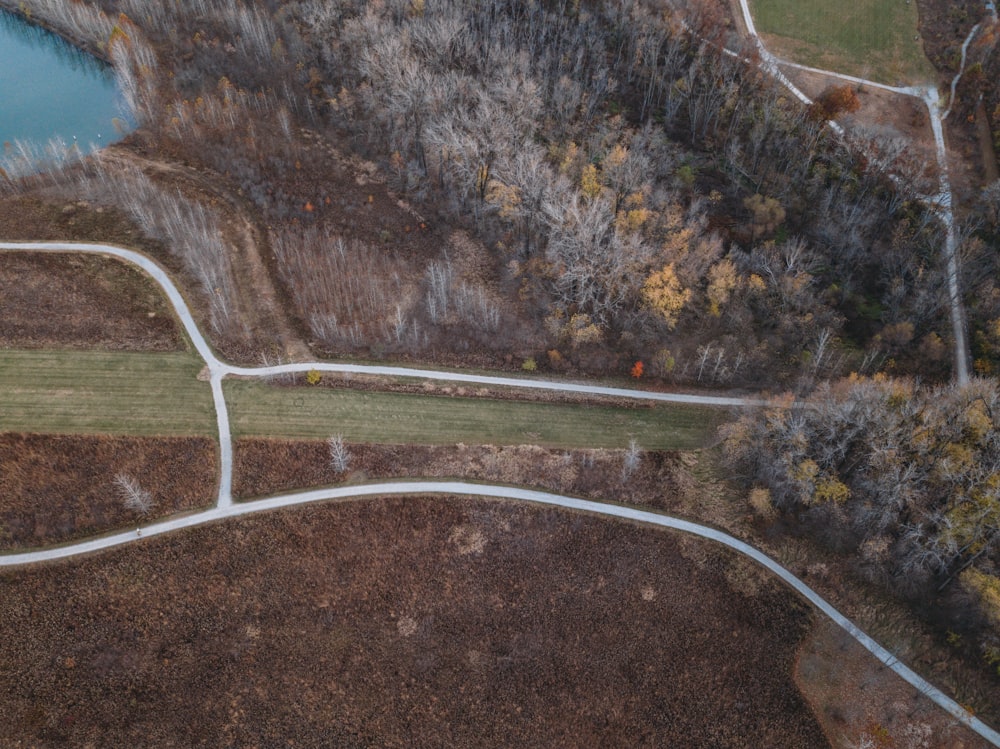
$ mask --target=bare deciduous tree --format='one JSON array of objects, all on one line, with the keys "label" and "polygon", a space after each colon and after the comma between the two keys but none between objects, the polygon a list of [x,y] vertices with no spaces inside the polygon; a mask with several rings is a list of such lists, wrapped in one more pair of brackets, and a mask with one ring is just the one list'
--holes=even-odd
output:
[{"label": "bare deciduous tree", "polygon": [[342,434],[337,434],[332,436],[327,440],[329,452],[330,464],[333,469],[339,473],[345,472],[349,466],[351,459],[351,454],[344,441]]},{"label": "bare deciduous tree", "polygon": [[136,478],[124,473],[118,473],[115,478],[115,484],[126,508],[144,517],[148,515],[155,504],[151,492],[143,488]]},{"label": "bare deciduous tree", "polygon": [[642,454],[642,449],[635,438],[629,440],[629,445],[624,453],[621,477],[623,483],[628,481],[634,474],[640,465]]}]

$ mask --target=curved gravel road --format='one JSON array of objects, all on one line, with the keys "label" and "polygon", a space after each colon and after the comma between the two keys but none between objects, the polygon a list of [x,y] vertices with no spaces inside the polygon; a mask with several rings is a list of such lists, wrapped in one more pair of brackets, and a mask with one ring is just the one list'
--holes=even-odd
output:
[{"label": "curved gravel road", "polygon": [[232,504],[232,438],[222,383],[225,376],[261,377],[314,370],[329,372],[392,376],[562,392],[643,400],[722,407],[735,407],[765,405],[761,400],[729,397],[659,392],[537,379],[468,374],[464,372],[328,362],[305,362],[263,367],[241,367],[228,364],[217,357],[197,326],[185,300],[164,269],[149,258],[137,252],[112,245],[72,242],[0,242],[0,251],[25,251],[55,253],[77,252],[111,256],[130,262],[142,269],[159,284],[166,294],[192,343],[208,368],[217,418],[221,468],[218,504],[223,507]]},{"label": "curved gravel road", "polygon": [[[234,366],[219,360],[199,330],[181,293],[158,264],[137,252],[111,245],[65,242],[0,242],[0,251],[75,252],[108,255],[133,263],[152,277],[162,287],[195,348],[208,367],[217,418],[221,468],[217,506],[202,512],[176,517],[129,532],[111,534],[78,543],[21,553],[0,554],[0,567],[13,567],[63,559],[111,548],[161,534],[237,516],[320,501],[389,495],[446,494],[524,501],[639,522],[677,530],[723,544],[763,565],[816,607],[907,682],[996,747],[1000,747],[1000,734],[903,664],[785,568],[755,548],[723,532],[696,523],[637,509],[520,488],[450,481],[403,481],[298,492],[235,505],[232,500],[232,438],[222,383],[226,376],[261,377],[312,370],[415,378],[711,406],[739,407],[764,405],[761,400],[738,398],[656,392],[545,380],[481,375],[437,370],[324,362],[308,362],[256,368]],[[923,98],[930,112],[941,171],[941,193],[936,201],[947,230],[948,280],[957,345],[958,380],[967,381],[964,327],[957,297],[957,271],[953,240],[954,225],[940,112],[935,92],[891,87],[850,77],[853,81]],[[790,64],[771,55],[758,36],[746,0],[739,0],[745,22],[766,70],[806,104],[810,101],[779,71],[778,64]]]}]

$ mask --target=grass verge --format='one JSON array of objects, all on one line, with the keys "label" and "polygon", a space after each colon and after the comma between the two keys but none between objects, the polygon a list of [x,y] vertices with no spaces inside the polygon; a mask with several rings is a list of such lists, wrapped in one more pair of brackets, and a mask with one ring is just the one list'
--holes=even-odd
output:
[{"label": "grass verge", "polygon": [[447,444],[532,444],[554,447],[626,447],[632,437],[646,450],[687,450],[704,446],[712,440],[717,426],[726,414],[723,410],[682,405],[624,408],[371,392],[305,387],[280,387],[252,381],[227,381],[224,385],[235,437],[264,436],[295,438],[321,438],[340,432],[349,442]]},{"label": "grass verge", "polygon": [[934,71],[924,54],[918,30],[917,3],[904,0],[856,0],[850,3],[831,3],[820,0],[752,0],[751,11],[755,24],[772,52],[802,64],[863,77],[890,84],[922,82],[933,79]]},{"label": "grass verge", "polygon": [[209,383],[195,379],[204,364],[192,353],[123,353],[119,352],[3,350],[0,354],[0,430],[48,433],[88,433],[154,435],[214,435],[216,422]]}]

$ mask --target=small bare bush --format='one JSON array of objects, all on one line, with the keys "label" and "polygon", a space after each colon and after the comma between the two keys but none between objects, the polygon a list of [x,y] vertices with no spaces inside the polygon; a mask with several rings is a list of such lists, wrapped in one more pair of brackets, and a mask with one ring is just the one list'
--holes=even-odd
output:
[{"label": "small bare bush", "polygon": [[621,477],[623,482],[628,481],[634,474],[641,463],[642,449],[634,438],[630,440],[628,448],[624,452]]},{"label": "small bare bush", "polygon": [[144,517],[148,515],[155,504],[150,491],[143,489],[137,479],[127,474],[120,473],[115,476],[115,484],[126,508]]},{"label": "small bare bush", "polygon": [[749,497],[749,503],[753,510],[761,519],[768,520],[774,519],[777,515],[777,510],[772,500],[769,489],[759,487],[752,490]]}]

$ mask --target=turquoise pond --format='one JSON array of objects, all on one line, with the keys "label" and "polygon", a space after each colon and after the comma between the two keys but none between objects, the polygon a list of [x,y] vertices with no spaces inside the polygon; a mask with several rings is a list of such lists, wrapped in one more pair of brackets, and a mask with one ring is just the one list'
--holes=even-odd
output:
[{"label": "turquoise pond", "polygon": [[120,139],[132,125],[111,69],[108,65],[74,47],[56,35],[28,23],[7,11],[0,11],[0,143],[9,156],[16,142],[30,143],[33,148],[45,148],[54,138],[87,151]]}]

